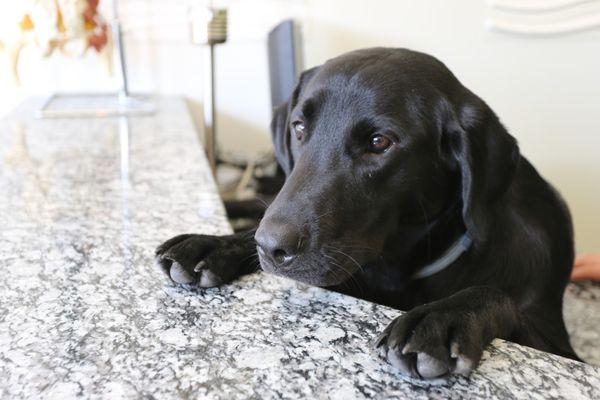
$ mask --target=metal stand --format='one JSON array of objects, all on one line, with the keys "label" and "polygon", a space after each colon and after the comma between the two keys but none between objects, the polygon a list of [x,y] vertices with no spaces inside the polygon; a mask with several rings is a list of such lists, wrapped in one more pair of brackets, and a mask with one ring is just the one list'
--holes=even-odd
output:
[{"label": "metal stand", "polygon": [[204,124],[204,129],[206,156],[213,174],[216,172],[217,152],[215,130],[215,121],[216,115],[214,106],[215,100],[214,59],[214,45],[207,45],[204,50],[204,73],[203,96]]},{"label": "metal stand", "polygon": [[226,42],[227,36],[227,11],[224,9],[213,8],[210,1],[201,7],[193,7],[190,11],[190,17],[191,37],[193,44],[199,44],[204,46],[204,67],[203,72],[204,76],[203,93],[205,150],[207,158],[213,174],[216,172],[217,155],[216,132],[215,93],[215,85],[214,72],[215,68],[214,55],[214,49],[215,45]]}]

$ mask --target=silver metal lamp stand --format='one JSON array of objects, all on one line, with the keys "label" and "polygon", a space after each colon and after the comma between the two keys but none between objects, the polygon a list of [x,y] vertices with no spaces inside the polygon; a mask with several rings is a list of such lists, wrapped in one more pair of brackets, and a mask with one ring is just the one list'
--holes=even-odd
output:
[{"label": "silver metal lamp stand", "polygon": [[227,9],[213,8],[210,2],[202,7],[191,7],[190,14],[191,38],[194,44],[203,45],[204,66],[203,71],[204,78],[203,91],[204,124],[205,146],[207,158],[213,174],[216,170],[217,155],[216,132],[215,91],[215,83],[214,72],[215,68],[214,55],[214,46],[225,42],[227,38]]}]

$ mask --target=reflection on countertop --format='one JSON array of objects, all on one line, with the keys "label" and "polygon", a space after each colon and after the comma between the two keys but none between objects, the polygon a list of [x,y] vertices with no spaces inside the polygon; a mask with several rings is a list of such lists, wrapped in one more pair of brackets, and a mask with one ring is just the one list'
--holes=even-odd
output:
[{"label": "reflection on countertop", "polygon": [[[224,235],[231,231],[184,102],[173,98],[153,99],[159,112],[151,117],[67,120],[34,120],[31,116],[37,100],[30,100],[0,125],[0,221],[2,236],[0,249],[0,398],[71,398],[79,396],[95,398],[335,398],[344,399],[374,397],[591,398],[600,397],[600,368],[497,340],[488,349],[480,366],[470,377],[427,382],[405,378],[377,358],[370,348],[371,341],[398,312],[378,305],[260,273],[221,288],[188,291],[165,282],[153,267],[152,250],[165,238],[187,231]],[[576,348],[583,357],[600,364],[600,287],[588,283],[569,286],[566,301],[566,315]]]}]

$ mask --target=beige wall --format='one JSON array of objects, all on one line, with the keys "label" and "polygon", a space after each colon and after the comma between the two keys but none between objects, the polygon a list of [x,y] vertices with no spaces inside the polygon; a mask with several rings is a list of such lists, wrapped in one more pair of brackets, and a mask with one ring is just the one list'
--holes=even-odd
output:
[{"label": "beige wall", "polygon": [[[265,36],[269,27],[286,16],[294,16],[303,24],[306,66],[316,65],[344,51],[369,46],[404,46],[431,53],[446,63],[463,83],[486,100],[496,111],[514,136],[518,138],[522,151],[560,191],[569,203],[575,220],[577,246],[580,251],[600,250],[600,125],[597,121],[600,114],[600,30],[541,38],[509,35],[486,30],[487,1],[481,0],[286,0],[231,0],[230,5],[230,41],[218,49],[218,103],[222,142],[227,148],[244,151],[265,149],[268,145],[267,127],[270,115],[266,65]],[[197,119],[200,115],[202,54],[187,41],[186,12],[188,1],[122,0],[123,18],[130,31],[127,38],[131,83],[135,91],[182,94],[188,97]],[[0,87],[0,111],[19,96],[56,90],[105,89],[113,84],[94,55],[79,63],[57,57],[41,61],[34,51],[27,51],[21,65],[24,87],[7,99],[7,86]]]}]

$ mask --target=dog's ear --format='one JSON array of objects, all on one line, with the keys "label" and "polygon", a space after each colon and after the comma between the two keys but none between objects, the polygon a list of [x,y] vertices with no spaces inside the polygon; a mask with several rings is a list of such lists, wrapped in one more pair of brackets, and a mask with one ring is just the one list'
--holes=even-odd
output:
[{"label": "dog's ear", "polygon": [[442,147],[450,157],[460,174],[463,219],[469,235],[475,244],[484,244],[489,238],[492,221],[498,207],[502,206],[503,199],[511,184],[520,161],[520,154],[516,139],[509,134],[496,115],[486,103],[469,91],[465,100],[457,106],[447,102],[444,107],[446,115],[442,138]]},{"label": "dog's ear", "polygon": [[274,147],[276,159],[286,175],[289,175],[293,167],[294,163],[291,147],[291,137],[289,116],[293,108],[295,107],[305,85],[316,72],[319,67],[314,67],[305,71],[301,74],[298,82],[289,100],[273,109],[273,116],[271,126],[272,140]]}]

